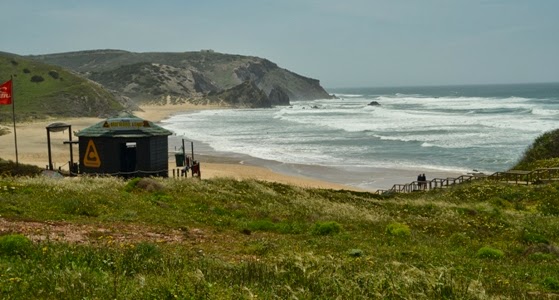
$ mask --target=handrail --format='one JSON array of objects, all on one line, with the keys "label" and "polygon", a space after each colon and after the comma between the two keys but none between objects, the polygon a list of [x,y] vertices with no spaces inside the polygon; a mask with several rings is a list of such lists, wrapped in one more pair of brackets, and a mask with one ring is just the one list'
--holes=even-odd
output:
[{"label": "handrail", "polygon": [[555,181],[559,181],[559,167],[553,167],[551,168],[541,168],[530,171],[517,170],[501,171],[488,175],[482,173],[478,173],[463,175],[458,176],[460,177],[434,178],[429,181],[414,181],[408,184],[394,184],[389,190],[377,190],[376,193],[382,195],[396,192],[399,193],[408,193],[420,191],[424,191],[447,188],[455,185],[482,179],[487,180],[491,180],[509,183],[519,185],[521,184],[526,185],[538,183],[546,183]]}]

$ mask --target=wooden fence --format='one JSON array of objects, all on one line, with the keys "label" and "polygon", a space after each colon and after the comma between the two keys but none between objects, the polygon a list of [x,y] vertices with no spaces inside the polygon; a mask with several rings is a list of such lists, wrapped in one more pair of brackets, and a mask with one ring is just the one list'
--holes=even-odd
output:
[{"label": "wooden fence", "polygon": [[553,168],[544,168],[531,171],[513,170],[502,172],[498,172],[488,175],[481,173],[473,173],[466,175],[462,175],[455,178],[435,178],[429,181],[416,181],[406,184],[394,184],[389,190],[377,190],[376,193],[381,195],[395,193],[407,193],[432,190],[437,189],[447,188],[454,185],[475,180],[491,180],[513,184],[524,184],[522,185],[549,183],[554,182],[559,182],[559,167]]}]

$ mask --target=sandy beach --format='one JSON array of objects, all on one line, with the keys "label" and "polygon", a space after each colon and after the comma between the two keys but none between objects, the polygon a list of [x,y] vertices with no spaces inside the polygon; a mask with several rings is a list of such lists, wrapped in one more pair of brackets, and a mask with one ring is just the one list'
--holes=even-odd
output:
[{"label": "sandy beach", "polygon": [[[206,179],[218,177],[228,177],[238,179],[256,179],[306,187],[333,189],[361,190],[355,187],[307,177],[287,175],[282,173],[275,172],[265,166],[252,165],[229,158],[221,158],[217,156],[206,157],[202,156],[198,158],[201,164],[202,179]],[[58,118],[32,122],[20,123],[16,124],[17,133],[18,157],[20,163],[36,165],[45,168],[48,164],[48,151],[46,127],[53,122],[63,122],[70,125],[73,132],[79,131],[103,120],[99,118]],[[223,107],[189,104],[179,105],[159,105],[141,106],[142,111],[133,112],[136,116],[154,122],[158,122],[174,114],[195,110],[221,108]],[[51,132],[51,151],[54,168],[68,169],[69,153],[69,146],[62,143],[68,140],[68,132]],[[0,136],[0,158],[16,161],[13,130],[9,123],[3,125],[11,130],[9,134]],[[74,145],[74,161],[78,162],[78,147]],[[170,170],[175,169],[174,162],[170,156],[169,163]],[[78,140],[73,135],[72,140]]]}]

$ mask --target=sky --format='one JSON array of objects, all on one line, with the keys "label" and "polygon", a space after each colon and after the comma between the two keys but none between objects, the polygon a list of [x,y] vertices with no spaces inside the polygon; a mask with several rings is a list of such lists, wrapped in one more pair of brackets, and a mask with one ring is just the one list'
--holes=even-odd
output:
[{"label": "sky", "polygon": [[286,0],[89,0],[0,0],[2,37],[0,41],[0,50],[21,55],[54,53],[98,49],[118,49],[136,52],[180,52],[210,49],[218,52],[262,57],[298,74],[320,80],[322,86],[328,88],[512,83],[559,82],[559,1],[555,0]]}]

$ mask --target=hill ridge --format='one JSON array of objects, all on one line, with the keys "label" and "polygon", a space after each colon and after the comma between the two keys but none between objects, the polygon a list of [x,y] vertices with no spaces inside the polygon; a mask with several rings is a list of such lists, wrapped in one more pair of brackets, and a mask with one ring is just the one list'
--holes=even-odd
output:
[{"label": "hill ridge", "polygon": [[[96,117],[110,115],[122,109],[122,105],[117,97],[106,90],[100,85],[61,67],[47,64],[14,54],[4,52],[0,54],[0,81],[8,80],[13,77],[13,86],[14,100],[16,104],[17,120],[26,120],[43,118],[47,116],[55,117],[68,116],[76,117],[85,116]],[[0,114],[0,122],[5,122],[11,118],[11,112],[1,109]]]},{"label": "hill ridge", "polygon": [[[283,91],[290,100],[306,99],[311,100],[331,97],[320,85],[319,80],[301,75],[280,67],[275,63],[267,59],[254,56],[221,53],[210,50],[178,52],[130,52],[122,50],[106,49],[108,50],[92,50],[29,56],[30,58],[70,69],[111,89],[118,93],[140,102],[164,102],[168,95],[180,99],[199,99],[211,92],[217,92],[227,90],[243,83],[248,80],[254,82],[259,89],[269,96],[274,89]],[[177,89],[177,85],[184,87]],[[182,79],[177,82],[177,77]]]}]

